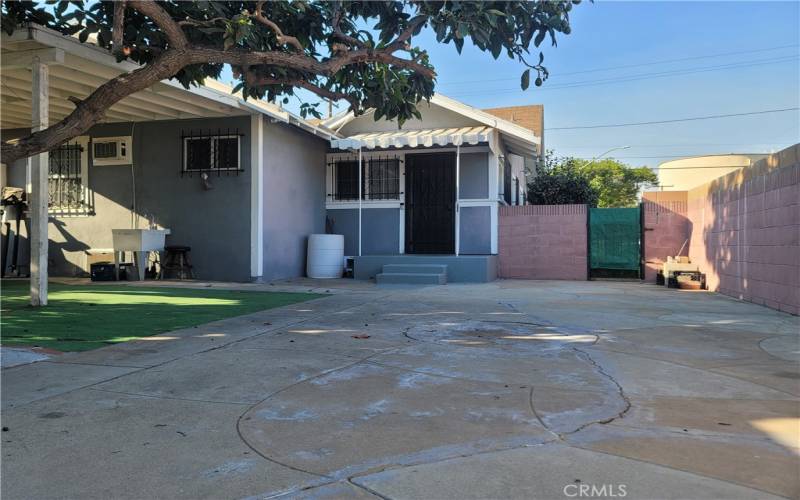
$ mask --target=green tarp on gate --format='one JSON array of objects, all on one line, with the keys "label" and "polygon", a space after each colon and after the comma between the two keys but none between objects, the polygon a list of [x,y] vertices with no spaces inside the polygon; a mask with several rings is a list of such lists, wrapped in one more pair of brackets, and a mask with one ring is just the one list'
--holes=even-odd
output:
[{"label": "green tarp on gate", "polygon": [[590,269],[636,270],[640,269],[640,208],[591,208],[589,221],[590,255]]}]

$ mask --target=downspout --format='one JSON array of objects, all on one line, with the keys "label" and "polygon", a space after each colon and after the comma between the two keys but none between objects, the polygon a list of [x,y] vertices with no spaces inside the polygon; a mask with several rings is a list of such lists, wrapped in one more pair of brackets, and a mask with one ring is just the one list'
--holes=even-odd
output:
[{"label": "downspout", "polygon": [[459,202],[460,196],[460,144],[457,144],[456,150],[455,181],[455,255],[458,256],[460,252],[460,212],[459,210],[460,206]]},{"label": "downspout", "polygon": [[360,257],[362,254],[362,148],[359,144],[358,157],[358,256]]}]

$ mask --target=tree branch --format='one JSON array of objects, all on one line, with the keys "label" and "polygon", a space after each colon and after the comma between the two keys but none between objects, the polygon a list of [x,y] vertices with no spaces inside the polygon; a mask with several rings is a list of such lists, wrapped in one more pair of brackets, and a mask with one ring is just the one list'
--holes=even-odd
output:
[{"label": "tree branch", "polygon": [[[190,46],[180,23],[175,20],[158,4],[151,0],[127,0],[126,5],[151,19],[165,33],[169,46],[150,64],[112,79],[99,87],[83,101],[71,100],[77,108],[61,121],[45,129],[11,143],[3,143],[0,149],[4,162],[10,162],[49,150],[85,132],[105,115],[106,110],[127,96],[146,89],[160,81],[174,76],[190,64],[225,63],[245,68],[262,65],[279,67],[307,74],[330,77],[348,65],[377,62],[410,70],[426,78],[433,79],[436,75],[433,69],[415,61],[394,56],[394,52],[407,49],[407,43],[416,29],[426,21],[422,16],[415,17],[400,35],[386,47],[379,49],[368,47],[337,52],[332,58],[321,61],[304,53],[276,51],[254,52],[241,49],[222,50],[213,47]],[[258,85],[290,85],[304,88],[324,98],[348,101],[354,110],[359,106],[357,98],[319,86],[299,78],[263,79],[253,81]],[[285,37],[276,24],[273,29],[281,42],[303,50],[295,37]],[[258,3],[257,14],[270,26],[275,24],[261,16],[263,1]],[[120,37],[121,29],[114,32],[115,48]],[[115,26],[119,16],[115,5]]]},{"label": "tree branch", "polygon": [[171,47],[182,49],[188,46],[188,41],[183,31],[180,26],[162,7],[152,0],[126,0],[131,7],[149,18],[164,32]]},{"label": "tree branch", "polygon": [[112,50],[114,54],[118,55],[122,54],[123,49],[124,27],[124,20],[126,4],[125,0],[121,0],[114,3],[114,11],[112,33]]},{"label": "tree branch", "polygon": [[427,16],[421,15],[412,19],[406,28],[388,47],[397,47],[393,50],[399,50],[405,47],[408,40],[413,36],[416,29],[427,22]]},{"label": "tree branch", "polygon": [[337,2],[334,7],[334,13],[332,21],[333,34],[338,39],[352,46],[363,48],[368,47],[365,43],[358,39],[345,34],[340,28],[341,16],[340,4]]},{"label": "tree branch", "polygon": [[245,77],[249,86],[287,85],[304,88],[321,97],[332,100],[345,100],[350,104],[351,110],[355,111],[359,108],[357,99],[345,93],[335,91],[321,87],[299,78],[283,78],[285,79],[266,77],[259,77],[251,72],[247,72]]},{"label": "tree branch", "polygon": [[206,62],[220,64],[225,63],[244,67],[251,66],[265,65],[281,67],[322,76],[332,76],[346,66],[360,63],[379,62],[411,70],[427,78],[433,78],[437,75],[434,70],[415,61],[394,56],[392,52],[400,50],[400,47],[389,47],[380,50],[364,49],[343,52],[333,58],[323,61],[318,60],[303,54],[280,52],[258,52],[233,49],[225,51],[217,48],[201,46],[190,46],[189,51],[192,64],[197,64]]},{"label": "tree branch", "polygon": [[262,7],[266,0],[259,0],[257,3],[252,16],[257,21],[271,29],[274,33],[279,44],[286,45],[290,45],[300,52],[304,52],[304,48],[297,38],[285,35],[277,24],[262,15]]},{"label": "tree branch", "polygon": [[216,17],[206,20],[198,20],[187,17],[185,20],[179,21],[176,23],[180,26],[213,26],[216,22],[221,21],[229,21],[229,19],[222,17]]}]

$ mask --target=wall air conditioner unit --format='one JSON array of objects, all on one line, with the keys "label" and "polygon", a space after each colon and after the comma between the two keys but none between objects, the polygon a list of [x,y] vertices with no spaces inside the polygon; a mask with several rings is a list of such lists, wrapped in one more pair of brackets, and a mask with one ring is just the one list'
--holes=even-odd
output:
[{"label": "wall air conditioner unit", "polygon": [[125,165],[132,164],[132,136],[121,136],[115,137],[92,138],[93,165],[97,166],[108,165]]}]

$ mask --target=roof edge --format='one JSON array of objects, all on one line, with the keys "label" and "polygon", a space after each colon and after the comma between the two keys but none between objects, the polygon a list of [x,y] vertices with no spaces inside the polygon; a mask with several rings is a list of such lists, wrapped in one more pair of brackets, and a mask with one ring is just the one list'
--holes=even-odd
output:
[{"label": "roof edge", "polygon": [[[530,130],[503,119],[490,114],[472,106],[462,103],[438,93],[435,93],[430,100],[431,103],[472,119],[481,123],[484,125],[492,127],[502,132],[536,144],[537,146],[541,146],[541,138],[537,136]],[[323,121],[322,124],[328,128],[338,132],[340,128],[349,123],[356,118],[352,111],[347,111]]]}]

